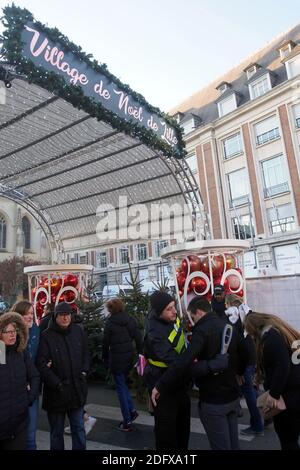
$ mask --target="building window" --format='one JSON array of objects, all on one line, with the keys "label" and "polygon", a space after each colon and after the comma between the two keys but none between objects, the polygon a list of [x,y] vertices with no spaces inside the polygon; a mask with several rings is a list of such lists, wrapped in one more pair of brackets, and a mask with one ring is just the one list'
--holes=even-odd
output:
[{"label": "building window", "polygon": [[269,74],[267,74],[249,84],[249,89],[250,97],[251,99],[255,99],[263,95],[268,92],[272,88]]},{"label": "building window", "polygon": [[237,108],[237,106],[236,97],[234,93],[233,94],[223,100],[218,102],[218,105],[219,117],[221,117],[229,113]]},{"label": "building window", "polygon": [[195,121],[193,117],[185,122],[180,124],[184,131],[184,133],[185,135],[191,132],[195,129]]},{"label": "building window", "polygon": [[121,275],[121,279],[122,285],[126,285],[126,284],[130,285],[129,284],[131,281],[130,272],[128,271],[124,272],[122,272]]},{"label": "building window", "polygon": [[4,217],[0,213],[0,249],[6,249],[6,240],[7,230],[6,221]]},{"label": "building window", "polygon": [[106,251],[102,251],[104,252],[98,252],[97,255],[97,264],[98,268],[106,268],[107,266],[107,255]]},{"label": "building window", "polygon": [[234,156],[241,154],[243,151],[240,133],[231,136],[223,140],[223,145],[224,159],[227,159]]},{"label": "building window", "polygon": [[161,253],[161,250],[168,246],[168,241],[166,240],[159,240],[155,242],[155,254],[157,258],[159,258]]},{"label": "building window", "polygon": [[262,170],[264,187],[264,196],[269,197],[277,195],[285,192],[290,190],[289,189],[287,171],[285,160],[282,154],[272,158],[261,162],[261,166]]},{"label": "building window", "polygon": [[29,220],[27,216],[24,216],[22,219],[22,228],[24,239],[24,249],[25,249],[29,250],[31,247],[31,225]]},{"label": "building window", "polygon": [[295,121],[295,126],[296,128],[300,128],[300,102],[292,107],[293,114]]},{"label": "building window", "polygon": [[257,71],[257,66],[255,65],[251,66],[253,67],[248,68],[246,72],[247,74],[247,79],[249,80]]},{"label": "building window", "polygon": [[140,283],[141,282],[145,281],[149,281],[149,273],[148,269],[140,269],[138,274],[139,278]]},{"label": "building window", "polygon": [[280,53],[281,60],[282,59],[283,59],[287,57],[291,52],[292,48],[291,44],[290,43],[285,46],[279,49]]},{"label": "building window", "polygon": [[293,78],[299,74],[300,74],[300,55],[297,55],[297,56],[286,62],[286,67],[288,78],[289,79]]},{"label": "building window", "polygon": [[79,264],[86,264],[88,262],[87,257],[87,255],[80,255],[79,260]]},{"label": "building window", "polygon": [[245,167],[242,169],[238,170],[228,174],[227,177],[228,178],[229,194],[230,197],[229,204],[231,208],[245,204],[249,203],[249,198],[248,179]]},{"label": "building window", "polygon": [[188,165],[192,173],[196,173],[198,172],[197,159],[195,154],[186,157],[186,162]]},{"label": "building window", "polygon": [[267,209],[267,215],[269,223],[270,231],[271,234],[284,233],[295,229],[295,219],[293,210],[291,204],[286,204],[279,206],[275,206],[275,204],[273,208]]},{"label": "building window", "polygon": [[122,246],[119,250],[119,256],[120,264],[127,264],[129,261],[129,251],[128,246]]},{"label": "building window", "polygon": [[139,261],[143,261],[147,259],[147,245],[145,244],[140,244],[136,245],[136,259]]},{"label": "building window", "polygon": [[228,89],[228,85],[227,83],[223,83],[218,89],[220,93],[221,94],[222,94]]},{"label": "building window", "polygon": [[254,237],[255,235],[253,224],[251,220],[250,214],[245,214],[247,215],[236,215],[236,216],[232,218],[233,228],[234,237],[237,239],[246,239]]},{"label": "building window", "polygon": [[262,121],[261,121],[254,126],[256,139],[256,143],[257,145],[261,145],[274,140],[280,137],[279,129],[277,119],[275,115],[271,117]]}]

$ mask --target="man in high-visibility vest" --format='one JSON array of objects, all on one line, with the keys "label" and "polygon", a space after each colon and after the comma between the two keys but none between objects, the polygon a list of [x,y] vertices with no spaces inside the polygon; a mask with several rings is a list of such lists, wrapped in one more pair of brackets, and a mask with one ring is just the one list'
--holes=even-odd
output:
[{"label": "man in high-visibility vest", "polygon": [[[150,303],[151,307],[146,328],[145,343],[145,353],[148,363],[145,369],[144,378],[150,393],[157,382],[171,364],[177,359],[180,354],[186,350],[185,339],[180,320],[177,316],[174,300],[167,292],[155,291],[150,297]],[[181,381],[177,383],[172,393],[162,394],[157,406],[154,409],[154,418],[155,424],[154,429],[156,444],[156,449],[162,451],[167,450],[186,451],[188,448],[188,444],[190,432],[190,398],[188,392],[188,384],[186,378],[182,377]]]}]

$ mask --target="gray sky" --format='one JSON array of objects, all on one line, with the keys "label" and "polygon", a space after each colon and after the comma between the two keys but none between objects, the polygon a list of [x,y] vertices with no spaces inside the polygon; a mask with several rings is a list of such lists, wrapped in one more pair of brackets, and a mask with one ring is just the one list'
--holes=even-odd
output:
[{"label": "gray sky", "polygon": [[[154,0],[49,0],[14,0],[17,6],[24,7],[31,11],[35,18],[50,27],[56,27],[71,40],[87,53],[91,53],[98,62],[107,64],[109,71],[142,95],[153,105],[165,111],[173,107],[223,73],[281,33],[300,21],[299,0],[252,0],[248,2],[235,0]],[[0,0],[1,8],[11,2]]]}]

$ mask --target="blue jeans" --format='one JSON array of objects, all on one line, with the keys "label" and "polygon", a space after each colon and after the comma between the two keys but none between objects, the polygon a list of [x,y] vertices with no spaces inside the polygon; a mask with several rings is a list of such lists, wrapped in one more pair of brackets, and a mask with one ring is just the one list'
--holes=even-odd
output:
[{"label": "blue jeans", "polygon": [[39,403],[39,398],[37,398],[29,408],[29,422],[27,430],[26,443],[26,450],[35,450],[37,449],[36,442],[36,433],[38,421]]},{"label": "blue jeans", "polygon": [[254,431],[259,432],[263,431],[264,427],[263,421],[259,410],[256,404],[257,396],[257,392],[253,384],[253,380],[255,373],[255,365],[247,365],[244,375],[245,383],[241,386],[241,390],[245,398],[250,415],[250,426]]},{"label": "blue jeans", "polygon": [[127,385],[127,377],[123,372],[118,374],[113,374],[114,379],[119,400],[124,423],[127,424],[131,422],[131,414],[135,408]]},{"label": "blue jeans", "polygon": [[67,414],[70,423],[72,442],[72,450],[86,450],[86,436],[84,426],[84,420],[83,418],[84,412],[83,408],[78,408],[76,409],[69,410],[64,413],[56,413],[48,412],[48,419],[50,426],[50,450],[64,450],[64,435],[65,415]]}]

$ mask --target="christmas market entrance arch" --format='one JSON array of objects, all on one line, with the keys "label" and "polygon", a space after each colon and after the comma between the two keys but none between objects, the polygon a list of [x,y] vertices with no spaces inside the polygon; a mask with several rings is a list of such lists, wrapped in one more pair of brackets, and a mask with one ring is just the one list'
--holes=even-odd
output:
[{"label": "christmas market entrance arch", "polygon": [[29,11],[12,6],[4,9],[4,23],[5,29],[2,40],[2,61],[0,67],[0,195],[12,199],[27,209],[35,218],[43,229],[49,242],[53,262],[64,261],[64,251],[75,238],[84,237],[87,246],[93,243],[98,220],[96,213],[98,205],[108,203],[118,207],[119,194],[127,195],[128,205],[166,202],[170,205],[176,203],[189,204],[194,233],[202,215],[201,210],[202,204],[196,182],[184,158],[185,153],[181,132],[175,121],[147,103],[145,99],[109,73],[105,65],[100,65],[72,43],[56,29],[50,29],[35,20]]}]

